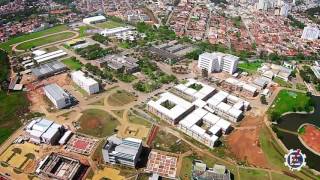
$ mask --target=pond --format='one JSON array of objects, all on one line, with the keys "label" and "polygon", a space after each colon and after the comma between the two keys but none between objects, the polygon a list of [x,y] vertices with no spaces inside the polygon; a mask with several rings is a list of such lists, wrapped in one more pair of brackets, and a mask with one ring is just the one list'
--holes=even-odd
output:
[{"label": "pond", "polygon": [[[308,123],[315,125],[320,128],[320,97],[313,96],[312,99],[314,100],[315,104],[315,108],[314,113],[308,114],[303,114],[293,113],[282,116],[281,119],[280,123],[278,125],[280,128],[294,132],[297,132],[299,127],[303,124]],[[283,132],[283,136],[282,141],[287,148],[288,149],[301,149],[302,153],[306,154],[307,159],[306,160],[308,166],[313,169],[320,171],[320,167],[319,165],[320,161],[320,157],[309,150],[302,144],[298,138],[298,136],[288,133]]]}]

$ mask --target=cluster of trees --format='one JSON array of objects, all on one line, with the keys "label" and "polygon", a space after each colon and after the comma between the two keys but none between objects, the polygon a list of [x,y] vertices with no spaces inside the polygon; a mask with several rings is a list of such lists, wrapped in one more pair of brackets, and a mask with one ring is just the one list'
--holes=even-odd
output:
[{"label": "cluster of trees", "polygon": [[166,84],[177,81],[176,77],[173,75],[169,75],[165,73],[158,69],[156,63],[152,62],[147,58],[142,58],[144,59],[140,59],[138,63],[139,65],[140,70],[147,76],[150,78],[150,81],[144,82],[145,81],[140,81],[134,84],[133,87],[137,90],[143,92],[150,92],[157,88],[161,87],[162,84]]},{"label": "cluster of trees", "polygon": [[318,7],[311,8],[306,11],[307,14],[309,18],[310,19],[316,23],[318,24],[320,23],[320,19],[316,16],[320,16],[320,6],[316,6]]},{"label": "cluster of trees", "polygon": [[288,19],[289,18],[291,22],[290,23],[291,26],[296,27],[300,29],[303,29],[305,26],[305,24],[299,21],[292,16],[293,15],[288,15]]},{"label": "cluster of trees", "polygon": [[98,68],[99,67],[94,66],[89,63],[88,62],[85,66],[86,70],[90,72],[94,75],[96,76],[100,76],[102,79],[106,79],[110,81],[115,81],[114,77],[113,79],[113,74],[108,70],[107,69],[103,70],[103,71]]},{"label": "cluster of trees", "polygon": [[240,28],[241,27],[241,23],[242,21],[240,16],[238,16],[231,19],[232,20],[235,27]]},{"label": "cluster of trees", "polygon": [[1,85],[0,90],[2,89],[6,89],[8,86],[8,77],[10,69],[10,64],[8,55],[6,51],[0,49],[0,69],[1,67],[0,72],[0,81]]},{"label": "cluster of trees", "polygon": [[304,65],[302,69],[300,71],[300,75],[303,79],[305,81],[308,83],[312,83],[317,84],[319,83],[319,81],[315,75],[314,74],[311,68],[309,67],[311,66]]},{"label": "cluster of trees", "polygon": [[112,53],[112,50],[110,49],[105,49],[99,46],[101,45],[97,44],[93,44],[95,45],[90,45],[84,48],[77,49],[76,52],[78,54],[82,57],[83,57],[89,60],[94,60],[103,57],[108,54]]},{"label": "cluster of trees", "polygon": [[264,95],[263,94],[260,98],[260,102],[265,105],[269,104],[268,103],[266,99],[266,96]]},{"label": "cluster of trees", "polygon": [[162,26],[158,27],[149,25],[144,22],[138,22],[136,25],[137,31],[141,33],[145,33],[146,35],[146,36],[145,40],[149,42],[155,41],[158,40],[162,41],[169,40],[173,40],[177,38],[177,37],[174,31],[172,30],[167,26]]},{"label": "cluster of trees", "polygon": [[93,35],[92,38],[94,40],[100,43],[107,45],[110,40],[109,39],[109,38],[97,33]]}]

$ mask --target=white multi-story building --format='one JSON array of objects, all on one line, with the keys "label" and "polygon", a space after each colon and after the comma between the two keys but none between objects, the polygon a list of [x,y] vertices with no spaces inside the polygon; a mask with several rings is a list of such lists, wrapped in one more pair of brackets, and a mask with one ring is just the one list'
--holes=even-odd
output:
[{"label": "white multi-story building", "polygon": [[237,69],[239,58],[240,57],[233,56],[233,55],[216,52],[214,53],[206,53],[208,52],[201,54],[199,57],[198,64],[198,68],[202,69],[206,69],[209,73],[212,72],[217,72],[224,71],[230,73],[228,74],[233,74]]},{"label": "white multi-story building", "polygon": [[74,82],[83,89],[89,94],[92,95],[90,94],[98,93],[99,91],[99,86],[98,82],[91,78],[85,76],[85,74],[81,71],[76,71],[71,73],[71,77]]},{"label": "white multi-story building", "polygon": [[121,164],[133,167],[135,167],[139,159],[140,155],[142,151],[142,140],[133,138],[129,138],[121,139],[114,135],[110,137],[109,137],[106,144],[105,145],[102,149],[102,152],[103,158],[106,163],[115,164]]},{"label": "white multi-story building", "polygon": [[280,9],[280,14],[278,15],[283,16],[287,17],[290,9],[290,5],[285,3],[285,4],[282,5]]},{"label": "white multi-story building", "polygon": [[301,38],[304,39],[310,40],[314,40],[318,39],[320,35],[320,31],[318,27],[312,26],[308,26],[304,28],[303,33]]},{"label": "white multi-story building", "polygon": [[43,89],[46,95],[55,106],[57,109],[61,109],[65,107],[70,106],[72,103],[72,97],[61,88],[61,87],[54,83],[55,84],[50,84],[45,86]]}]

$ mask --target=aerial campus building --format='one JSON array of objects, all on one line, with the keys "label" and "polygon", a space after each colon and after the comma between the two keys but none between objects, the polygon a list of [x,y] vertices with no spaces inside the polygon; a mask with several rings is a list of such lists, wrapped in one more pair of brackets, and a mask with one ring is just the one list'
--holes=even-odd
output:
[{"label": "aerial campus building", "polygon": [[57,74],[64,72],[68,69],[67,66],[62,63],[58,61],[53,61],[48,63],[40,65],[39,67],[35,67],[31,69],[32,74],[38,79],[43,79],[54,75]]},{"label": "aerial campus building", "polygon": [[88,24],[94,24],[104,22],[106,21],[106,17],[101,15],[97,16],[96,16],[85,18],[83,19],[83,23]]},{"label": "aerial campus building", "polygon": [[55,106],[57,109],[61,109],[71,105],[72,103],[72,96],[63,90],[61,87],[54,83],[55,84],[50,84],[45,86],[43,89],[45,93],[45,94],[49,99]]},{"label": "aerial campus building", "polygon": [[68,180],[75,180],[82,179],[82,178],[86,171],[86,166],[82,164],[81,163],[80,161],[63,155],[55,153],[50,153],[52,154],[47,155],[39,164],[36,170],[36,172],[41,178],[42,179],[47,179]]},{"label": "aerial campus building", "polygon": [[229,73],[229,74],[233,74],[237,69],[239,59],[240,58],[229,54],[219,53],[221,52],[209,53],[205,52],[199,56],[198,64],[198,68],[207,70],[209,73],[214,72],[219,72],[223,71]]},{"label": "aerial campus building", "polygon": [[106,29],[100,32],[100,34],[106,37],[109,36],[114,36],[121,33],[128,32],[134,30],[134,28],[132,27],[115,27],[117,28],[107,29]]},{"label": "aerial campus building", "polygon": [[218,91],[214,88],[190,78],[186,83],[175,86],[173,93],[168,92],[161,94],[158,100],[152,100],[147,103],[147,110],[165,120],[171,124],[173,124],[182,131],[197,140],[210,147],[212,147],[216,145],[220,136],[228,133],[232,130],[231,123],[235,123],[241,120],[244,115],[244,111],[248,110],[250,105],[249,102],[243,100],[224,91]]},{"label": "aerial campus building", "polygon": [[139,66],[137,63],[138,61],[139,60],[134,58],[125,56],[118,54],[114,54],[112,55],[108,55],[104,57],[97,60],[92,61],[91,64],[100,68],[108,67],[109,68],[117,71],[123,69],[124,72],[127,73],[134,73],[138,71],[139,70]]},{"label": "aerial campus building", "polygon": [[81,71],[76,71],[71,73],[71,77],[74,83],[76,84],[86,91],[89,95],[94,94],[99,92],[99,86],[98,82],[93,79],[89,77],[86,77],[84,73]]},{"label": "aerial campus building", "polygon": [[60,139],[63,135],[65,131],[63,126],[52,121],[44,118],[39,118],[31,121],[25,128],[25,130],[27,134],[32,142],[40,144],[41,143],[50,144],[52,145],[57,144]]},{"label": "aerial campus building", "polygon": [[40,51],[38,50],[36,51],[34,51],[35,57],[33,59],[39,64],[45,63],[46,62],[51,61],[53,60],[64,56],[68,54],[65,51],[61,50],[54,51],[49,53],[40,53]]},{"label": "aerial campus building", "polygon": [[102,149],[103,158],[106,163],[117,164],[127,165],[128,166],[135,167],[139,159],[140,155],[142,151],[142,140],[133,138],[129,138],[121,139],[114,135],[108,138],[106,143]]},{"label": "aerial campus building", "polygon": [[230,171],[224,167],[226,166],[215,164],[212,168],[208,168],[206,164],[205,165],[202,161],[196,160],[193,161],[192,174],[192,179],[197,180],[232,180]]}]

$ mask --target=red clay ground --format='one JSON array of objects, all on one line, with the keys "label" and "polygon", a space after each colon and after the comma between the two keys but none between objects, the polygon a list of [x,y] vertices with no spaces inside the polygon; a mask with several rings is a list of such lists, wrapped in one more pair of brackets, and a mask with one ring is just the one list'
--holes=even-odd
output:
[{"label": "red clay ground", "polygon": [[93,117],[89,119],[88,119],[84,122],[83,122],[81,126],[84,128],[94,129],[99,127],[102,124],[100,119],[99,118],[95,118]]},{"label": "red clay ground", "polygon": [[260,148],[259,137],[259,133],[263,123],[263,118],[250,115],[247,115],[243,121],[240,125],[240,127],[235,128],[235,130],[231,133],[227,139],[227,143],[230,151],[234,154],[236,158],[242,161],[244,161],[251,165],[253,165],[259,167],[270,168],[270,167],[264,154],[263,153],[262,149]]},{"label": "red clay ground", "polygon": [[303,135],[301,135],[301,137],[306,145],[313,149],[315,151],[319,153],[320,153],[320,129],[312,125],[304,125],[305,131]]}]

